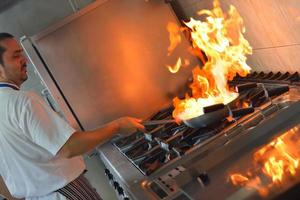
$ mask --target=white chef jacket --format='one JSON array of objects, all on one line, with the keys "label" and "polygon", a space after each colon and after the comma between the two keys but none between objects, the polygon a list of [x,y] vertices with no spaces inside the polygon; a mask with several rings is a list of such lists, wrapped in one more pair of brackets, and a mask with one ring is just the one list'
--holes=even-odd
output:
[{"label": "white chef jacket", "polygon": [[55,191],[78,177],[85,170],[85,165],[82,156],[78,156],[70,159],[64,159],[55,157],[58,151],[75,131],[74,129],[44,103],[43,99],[34,93],[15,90],[7,87],[0,87],[0,173],[10,192],[14,197],[38,200],[42,199],[46,200],[65,199],[64,197]]}]

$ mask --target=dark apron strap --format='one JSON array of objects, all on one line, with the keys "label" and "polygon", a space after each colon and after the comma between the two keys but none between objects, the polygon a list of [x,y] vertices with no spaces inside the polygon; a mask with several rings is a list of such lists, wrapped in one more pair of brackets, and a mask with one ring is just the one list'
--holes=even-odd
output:
[{"label": "dark apron strap", "polygon": [[102,199],[97,192],[96,189],[93,188],[89,182],[84,176],[82,173],[78,178],[71,182],[69,184],[62,188],[56,191],[58,192],[64,196],[69,200],[102,200]]}]

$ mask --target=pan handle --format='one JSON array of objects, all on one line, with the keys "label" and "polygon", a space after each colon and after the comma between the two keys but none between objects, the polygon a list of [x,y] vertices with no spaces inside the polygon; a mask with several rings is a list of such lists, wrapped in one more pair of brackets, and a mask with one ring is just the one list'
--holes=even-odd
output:
[{"label": "pan handle", "polygon": [[280,87],[273,88],[271,89],[267,89],[267,90],[269,97],[276,96],[274,95],[279,95],[289,91],[289,86],[282,86]]},{"label": "pan handle", "polygon": [[240,92],[251,89],[257,87],[257,83],[244,83],[246,84],[241,84],[236,86],[235,88],[236,92],[240,93]]},{"label": "pan handle", "polygon": [[235,117],[233,118],[241,116],[254,112],[256,110],[252,107],[247,108],[237,109],[231,111],[232,113],[232,117]]},{"label": "pan handle", "polygon": [[218,103],[220,104],[216,104],[209,106],[203,107],[203,111],[205,114],[208,113],[216,111],[222,109],[224,109],[225,105],[222,103]]},{"label": "pan handle", "polygon": [[158,125],[166,124],[171,123],[177,122],[175,120],[175,119],[172,119],[168,120],[154,120],[144,121],[141,123],[145,126]]}]

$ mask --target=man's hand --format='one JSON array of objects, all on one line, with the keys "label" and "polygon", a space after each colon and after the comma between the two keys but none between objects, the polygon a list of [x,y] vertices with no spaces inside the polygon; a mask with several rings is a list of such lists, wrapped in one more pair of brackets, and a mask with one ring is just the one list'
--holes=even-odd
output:
[{"label": "man's hand", "polygon": [[145,129],[145,128],[141,123],[142,120],[130,117],[123,117],[113,121],[117,126],[118,128],[118,134],[122,135],[123,136],[127,136],[133,133],[138,130],[144,131]]},{"label": "man's hand", "polygon": [[71,158],[86,153],[100,144],[110,139],[113,135],[118,134],[122,136],[127,136],[138,130],[145,130],[145,127],[141,124],[141,120],[136,118],[128,117],[123,117],[104,125],[97,129],[92,131],[78,132],[73,133],[67,141],[62,147],[56,155],[63,158]]}]

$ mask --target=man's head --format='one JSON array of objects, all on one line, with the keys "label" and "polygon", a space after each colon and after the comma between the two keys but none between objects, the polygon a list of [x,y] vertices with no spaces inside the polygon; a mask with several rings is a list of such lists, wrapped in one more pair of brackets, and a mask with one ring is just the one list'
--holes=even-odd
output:
[{"label": "man's head", "polygon": [[24,56],[22,47],[19,44],[16,40],[11,34],[5,33],[0,33],[0,81],[8,82],[11,83],[15,84],[19,86],[28,78],[27,73],[27,58]]}]

